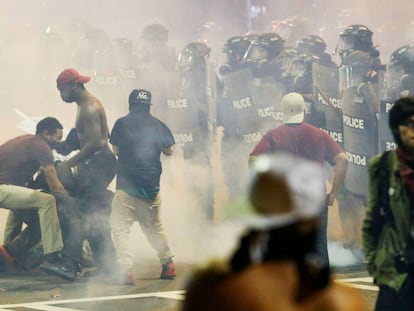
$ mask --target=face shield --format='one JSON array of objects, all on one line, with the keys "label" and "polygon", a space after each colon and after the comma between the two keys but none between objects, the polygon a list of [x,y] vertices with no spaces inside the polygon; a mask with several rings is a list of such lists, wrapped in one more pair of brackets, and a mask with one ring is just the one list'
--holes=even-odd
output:
[{"label": "face shield", "polygon": [[386,82],[385,84],[388,92],[391,93],[399,94],[399,91],[400,93],[402,87],[401,83],[402,79],[405,74],[404,68],[400,65],[391,63],[387,65],[386,78],[385,76]]},{"label": "face shield", "polygon": [[354,40],[353,36],[350,35],[346,35],[342,34],[339,39],[338,42],[335,52],[336,50],[339,54],[342,60],[352,51],[354,50]]},{"label": "face shield", "polygon": [[268,51],[264,48],[263,47],[253,43],[249,48],[246,53],[245,58],[245,60],[249,62],[250,61],[254,62],[255,61],[264,60],[268,59],[269,55],[268,56]]},{"label": "face shield", "polygon": [[183,50],[185,51],[180,52],[177,59],[177,69],[181,71],[185,71],[190,69],[192,67],[194,60],[194,58],[192,54],[187,51]]}]

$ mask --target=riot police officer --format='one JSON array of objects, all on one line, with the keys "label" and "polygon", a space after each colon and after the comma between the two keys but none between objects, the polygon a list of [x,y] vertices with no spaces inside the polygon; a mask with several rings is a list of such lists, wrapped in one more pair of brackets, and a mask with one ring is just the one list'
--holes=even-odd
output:
[{"label": "riot police officer", "polygon": [[362,51],[367,53],[373,59],[372,64],[373,68],[377,70],[384,69],[381,63],[379,50],[373,45],[373,39],[372,41],[373,32],[366,26],[358,24],[354,24],[347,27],[341,32],[336,50],[338,52],[342,62],[345,58],[347,56],[354,51]]},{"label": "riot police officer", "polygon": [[225,183],[229,191],[229,199],[233,201],[241,197],[245,188],[248,175],[248,167],[242,155],[247,154],[267,130],[281,122],[281,113],[278,107],[281,98],[284,94],[284,88],[281,82],[281,64],[278,58],[284,50],[284,40],[278,35],[274,33],[264,33],[253,40],[245,53],[242,63],[239,63],[238,69],[229,72],[221,76],[223,84],[223,91],[217,102],[218,108],[218,124],[224,128],[221,147],[222,153],[221,158]]},{"label": "riot police officer", "polygon": [[306,121],[311,124],[318,127],[326,128],[325,115],[324,107],[320,107],[315,99],[314,93],[313,70],[314,64],[318,64],[326,70],[337,71],[337,66],[332,60],[330,55],[325,52],[326,47],[326,43],[321,37],[314,35],[308,35],[298,40],[296,47],[296,56],[292,59],[291,63],[283,75],[285,87],[288,92],[296,92],[302,94],[307,104],[307,108]]},{"label": "riot police officer", "polygon": [[256,37],[244,36],[240,35],[238,36],[234,36],[227,39],[222,50],[224,54],[224,63],[219,66],[218,71],[219,75],[224,75],[229,72],[237,70],[241,67],[245,54],[249,47],[252,41]]},{"label": "riot police officer", "polygon": [[297,42],[296,46],[296,50],[298,55],[303,55],[301,54],[316,56],[319,63],[325,66],[330,67],[337,67],[336,63],[332,59],[330,54],[326,53],[326,44],[322,37],[315,35],[306,35]]},{"label": "riot police officer", "polygon": [[145,26],[142,30],[138,41],[135,47],[135,54],[138,60],[137,67],[138,71],[136,84],[146,89],[155,90],[153,97],[153,101],[161,104],[153,107],[153,115],[165,121],[165,103],[169,85],[175,73],[175,67],[177,59],[177,54],[175,48],[169,45],[169,30],[165,25],[158,23],[152,23]]},{"label": "riot police officer", "polygon": [[401,97],[412,96],[414,95],[414,45],[403,45],[395,50],[391,55],[384,77],[381,87],[379,89],[380,103],[378,123],[378,135],[379,151],[396,149],[396,145],[389,127],[388,122],[389,117],[388,113],[395,101]]},{"label": "riot police officer", "polygon": [[284,41],[281,36],[275,33],[265,33],[260,35],[257,39],[252,42],[244,58],[244,64],[249,67],[255,77],[262,78],[269,76],[271,76],[277,80],[281,79],[282,71],[282,62],[278,57],[281,55],[284,49]]},{"label": "riot police officer", "polygon": [[391,54],[390,61],[387,67],[387,88],[388,96],[393,98],[389,99],[397,99],[403,96],[412,96],[414,93],[414,45],[405,45],[398,48]]},{"label": "riot police officer", "polygon": [[[197,212],[197,216],[210,220],[213,218],[214,192],[211,163],[211,148],[213,129],[211,125],[215,124],[211,96],[207,92],[211,89],[209,79],[212,70],[209,61],[211,48],[203,42],[190,42],[178,53],[174,82],[175,87],[168,87],[165,111],[165,121],[169,126],[174,136],[178,148],[180,149],[177,154],[182,156],[184,168],[179,177],[185,176],[185,182],[186,192],[194,195],[193,199],[197,201],[195,205],[200,208],[194,208],[192,212]],[[199,182],[193,183],[196,178]]]},{"label": "riot police officer", "polygon": [[376,67],[375,61],[370,53],[358,50],[345,55],[340,68],[340,87],[342,91],[342,102],[344,147],[349,159],[348,171],[345,180],[345,190],[342,196],[338,196],[340,221],[344,232],[345,245],[351,249],[357,258],[361,256],[360,233],[362,220],[364,216],[364,207],[368,190],[368,171],[367,167],[369,159],[378,152],[378,124],[377,117],[379,105],[378,90],[376,82],[378,73],[375,69]]}]

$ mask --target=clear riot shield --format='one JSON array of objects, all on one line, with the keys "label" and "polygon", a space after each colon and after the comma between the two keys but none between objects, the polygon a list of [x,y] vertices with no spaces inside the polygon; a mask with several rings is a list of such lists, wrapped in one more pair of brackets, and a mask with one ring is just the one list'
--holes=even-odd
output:
[{"label": "clear riot shield", "polygon": [[342,98],[343,108],[343,120],[344,142],[344,148],[348,156],[349,163],[345,180],[345,187],[353,193],[360,195],[367,195],[368,191],[368,160],[378,152],[377,119],[376,113],[373,114],[373,106],[379,103],[368,102],[376,96],[375,92],[376,88],[371,85],[363,93],[370,94],[370,96],[357,93],[357,87],[353,87],[344,89]]},{"label": "clear riot shield", "polygon": [[224,125],[225,135],[230,135],[235,137],[241,145],[245,145],[249,148],[252,148],[261,138],[263,134],[259,128],[258,123],[257,113],[253,96],[253,73],[248,69],[241,69],[227,74],[222,77],[223,85],[224,83],[223,98],[225,99],[221,104],[225,106],[220,108]]},{"label": "clear riot shield", "polygon": [[398,73],[394,72],[390,72],[387,70],[379,73],[378,85],[379,93],[379,100],[378,123],[378,148],[379,152],[388,150],[392,150],[396,148],[396,144],[392,135],[389,125],[388,114],[393,104],[400,96],[399,89],[399,85],[395,85],[395,81],[401,81],[401,77],[403,76],[403,72]]},{"label": "clear riot shield", "polygon": [[163,105],[163,121],[168,125],[174,136],[176,143],[182,146],[184,151],[184,157],[188,158],[195,154],[205,142],[205,135],[206,129],[202,129],[200,123],[200,110],[205,103],[200,103],[191,88],[183,86],[183,82],[177,73],[174,77],[172,74],[167,85],[165,102]]},{"label": "clear riot shield", "polygon": [[216,131],[217,125],[217,78],[215,68],[215,64],[208,62],[207,65],[206,93],[207,105],[208,126],[208,130],[210,134],[211,139]]},{"label": "clear riot shield", "polygon": [[[140,88],[137,81],[138,77],[138,71],[132,64],[128,66],[126,66],[118,67],[117,72],[117,74],[119,78],[119,82],[121,90],[122,90],[123,96],[125,99],[125,103],[128,104],[128,101],[129,95],[133,89],[135,89]],[[124,110],[128,111],[128,105],[126,105],[126,109]]]},{"label": "clear riot shield", "polygon": [[313,89],[315,110],[321,115],[322,122],[320,128],[326,132],[339,144],[343,147],[344,141],[342,119],[342,100],[339,91],[339,74],[337,68],[323,66],[323,65],[313,62],[312,65],[312,69]]},{"label": "clear riot shield", "polygon": [[285,92],[284,85],[280,82],[276,82],[274,78],[271,77],[267,77],[262,79],[254,78],[252,82],[252,91],[256,121],[255,126],[258,130],[264,134],[269,130],[281,124],[282,124],[282,115],[281,100]]}]

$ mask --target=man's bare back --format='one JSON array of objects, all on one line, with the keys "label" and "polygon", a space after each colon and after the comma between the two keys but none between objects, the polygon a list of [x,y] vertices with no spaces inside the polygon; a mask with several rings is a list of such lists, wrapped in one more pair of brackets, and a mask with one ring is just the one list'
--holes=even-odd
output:
[{"label": "man's bare back", "polygon": [[103,107],[99,100],[95,97],[89,94],[86,101],[78,104],[77,114],[76,119],[76,127],[78,134],[80,142],[80,146],[82,147],[89,142],[95,142],[99,141],[99,146],[105,146],[109,137],[109,131],[107,123],[106,115]]}]

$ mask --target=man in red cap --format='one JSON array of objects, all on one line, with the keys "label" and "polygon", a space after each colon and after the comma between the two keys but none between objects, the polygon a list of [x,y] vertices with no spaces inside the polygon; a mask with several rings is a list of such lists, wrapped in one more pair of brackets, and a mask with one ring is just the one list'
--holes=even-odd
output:
[{"label": "man in red cap", "polygon": [[72,68],[68,68],[70,69],[66,69],[60,73],[57,79],[57,85],[59,90],[59,86],[76,83],[74,84],[80,84],[87,83],[90,79],[90,77],[86,76],[82,76],[78,71]]},{"label": "man in red cap", "polygon": [[108,145],[109,131],[107,120],[104,108],[99,100],[85,88],[84,84],[89,81],[90,77],[81,75],[76,69],[70,68],[62,71],[57,78],[57,88],[63,101],[69,103],[75,102],[77,106],[75,129],[77,133],[78,143],[79,152],[59,165],[59,170],[73,175],[76,187],[74,194],[79,203],[77,221],[82,222],[84,230],[78,234],[77,243],[72,242],[74,255],[71,257],[80,260],[80,253],[83,239],[88,240],[94,255],[94,259],[100,268],[111,267],[111,259],[115,260],[115,249],[112,241],[109,223],[110,203],[113,194],[106,189],[109,184],[115,176],[115,169],[116,159]]}]

